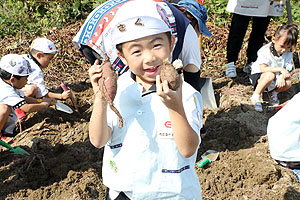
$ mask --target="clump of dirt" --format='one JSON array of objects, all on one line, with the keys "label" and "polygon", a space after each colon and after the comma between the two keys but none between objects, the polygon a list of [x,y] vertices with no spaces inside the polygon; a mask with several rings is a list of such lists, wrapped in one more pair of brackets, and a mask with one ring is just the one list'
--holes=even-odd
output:
[{"label": "clump of dirt", "polygon": [[[52,30],[44,35],[56,43],[60,51],[51,65],[45,70],[46,84],[52,91],[63,92],[59,86],[62,81],[73,91],[78,103],[78,109],[71,115],[49,108],[34,114],[29,114],[26,120],[21,123],[22,133],[16,136],[13,146],[20,146],[30,153],[30,155],[19,155],[2,148],[0,152],[0,199],[104,199],[106,188],[103,184],[101,174],[103,149],[96,149],[90,143],[88,137],[88,127],[93,101],[93,93],[88,78],[87,70],[89,66],[86,60],[79,53],[72,43],[72,39],[79,29],[82,22],[78,22],[62,30]],[[198,162],[204,152],[210,149],[220,152],[218,159],[202,168],[195,166],[201,185],[203,199],[300,199],[300,184],[292,170],[281,167],[270,157],[266,132],[268,119],[278,111],[267,107],[268,97],[264,94],[264,110],[261,114],[253,110],[250,101],[253,89],[248,80],[248,75],[242,72],[242,66],[245,61],[245,49],[243,48],[238,64],[238,77],[233,80],[224,77],[224,68],[226,53],[227,27],[209,27],[214,34],[213,38],[204,38],[203,43],[204,52],[202,76],[212,77],[218,108],[214,110],[204,110],[204,120],[207,131],[198,150]],[[27,38],[21,33],[16,37],[8,37],[0,42],[0,51],[2,56],[8,53],[27,53],[30,43],[35,38]],[[282,103],[286,103],[292,96],[299,92],[298,68],[292,73],[293,87],[279,96]],[[69,99],[65,103],[72,105]],[[268,30],[267,34],[273,31]]]}]

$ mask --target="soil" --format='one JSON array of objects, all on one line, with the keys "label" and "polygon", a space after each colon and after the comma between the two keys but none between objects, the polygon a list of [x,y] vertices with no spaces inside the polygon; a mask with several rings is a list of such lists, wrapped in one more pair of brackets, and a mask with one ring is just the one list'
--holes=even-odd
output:
[{"label": "soil", "polygon": [[[26,120],[21,123],[22,132],[16,136],[13,146],[18,146],[28,151],[30,155],[21,155],[12,153],[3,147],[0,152],[0,199],[99,199],[104,199],[106,188],[102,183],[101,173],[103,149],[96,149],[90,144],[88,136],[88,125],[91,114],[93,95],[87,72],[89,66],[85,58],[81,57],[71,41],[79,29],[82,22],[78,22],[62,30],[52,30],[44,35],[56,43],[60,51],[56,58],[45,71],[47,87],[56,92],[61,92],[60,83],[64,82],[73,92],[77,101],[78,109],[71,115],[58,111],[51,107],[37,113],[29,114]],[[204,50],[202,76],[212,78],[215,96],[218,108],[214,110],[204,109],[204,121],[207,132],[201,143],[198,152],[198,158],[195,166],[201,185],[203,199],[292,199],[300,199],[300,184],[292,170],[281,167],[270,157],[266,132],[268,119],[278,111],[267,105],[268,98],[264,93],[264,111],[261,113],[254,111],[249,100],[253,89],[248,80],[248,75],[241,70],[245,60],[245,47],[244,45],[237,64],[238,68],[238,77],[234,79],[225,78],[224,73],[226,60],[226,37],[228,33],[228,27],[215,26],[211,23],[209,29],[215,34],[210,38],[204,38],[203,43]],[[8,37],[0,41],[2,47],[0,52],[1,56],[8,53],[26,53],[32,40],[21,33],[15,37]],[[300,70],[296,68],[292,73],[293,87],[279,96],[282,104],[287,103],[290,98],[300,91],[298,76]],[[197,165],[202,155],[208,149],[220,152],[218,159],[200,169]],[[269,37],[274,29],[270,28],[267,33]],[[67,99],[65,103],[72,106],[71,101]],[[275,27],[273,21],[270,27]]]}]

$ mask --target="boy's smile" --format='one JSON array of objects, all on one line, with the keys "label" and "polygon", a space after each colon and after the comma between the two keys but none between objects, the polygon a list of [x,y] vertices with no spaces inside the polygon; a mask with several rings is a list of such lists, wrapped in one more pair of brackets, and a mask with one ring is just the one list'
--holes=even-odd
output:
[{"label": "boy's smile", "polygon": [[168,38],[167,33],[162,33],[158,34],[149,36],[139,39],[123,43],[122,47],[123,55],[119,51],[118,53],[123,62],[127,64],[132,72],[136,75],[136,82],[137,82],[143,85],[152,85],[156,80],[156,75],[158,75],[160,71],[160,67],[165,59],[167,58],[170,60],[172,48],[174,43],[174,39],[172,36],[171,45]]}]

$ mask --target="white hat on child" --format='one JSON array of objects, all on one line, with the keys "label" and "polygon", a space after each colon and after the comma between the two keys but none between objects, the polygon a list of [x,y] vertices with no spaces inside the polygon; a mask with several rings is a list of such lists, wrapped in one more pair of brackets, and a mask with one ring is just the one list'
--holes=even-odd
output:
[{"label": "white hat on child", "polygon": [[53,42],[46,38],[38,38],[34,40],[31,45],[31,49],[33,49],[41,52],[47,54],[55,54],[59,51],[58,50],[54,44]]},{"label": "white hat on child", "polygon": [[122,6],[119,9],[111,23],[112,23],[112,30],[111,35],[112,43],[115,45],[156,34],[167,32],[171,32],[170,24],[168,19],[167,14],[164,8],[152,0],[137,0],[135,1],[131,1],[126,3]]},{"label": "white hat on child", "polygon": [[0,61],[0,68],[12,74],[13,75],[24,76],[28,76],[31,72],[31,67],[29,63],[23,56],[16,54],[8,54],[4,56],[3,56]]}]

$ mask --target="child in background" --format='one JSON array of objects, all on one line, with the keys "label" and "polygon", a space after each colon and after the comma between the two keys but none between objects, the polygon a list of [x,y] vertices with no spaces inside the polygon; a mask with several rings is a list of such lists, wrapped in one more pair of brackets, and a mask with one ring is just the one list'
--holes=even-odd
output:
[{"label": "child in background", "polygon": [[29,97],[41,98],[43,97],[57,99],[61,100],[66,99],[71,96],[70,90],[66,91],[62,93],[55,93],[51,92],[45,87],[44,76],[42,69],[47,68],[50,62],[58,51],[53,42],[45,38],[37,38],[32,42],[31,49],[29,54],[23,54],[24,58],[29,61],[33,72],[29,75],[27,84],[22,90],[28,98]]},{"label": "child in background", "polygon": [[16,134],[15,128],[17,121],[17,117],[13,109],[21,109],[21,110],[29,113],[38,111],[48,107],[50,102],[46,101],[38,104],[36,99],[28,97],[22,97],[22,92],[20,89],[24,87],[27,82],[27,78],[31,72],[30,64],[20,55],[14,54],[9,54],[4,56],[3,56],[0,62],[0,91],[1,89],[0,98],[0,106],[1,110],[0,115],[0,120],[1,140],[2,140],[10,144],[13,140],[13,138]]},{"label": "child in background", "polygon": [[279,104],[278,93],[282,92],[290,88],[292,84],[290,78],[290,72],[293,68],[293,56],[292,51],[294,50],[297,43],[298,35],[298,28],[296,24],[289,25],[283,24],[277,28],[276,32],[272,38],[272,42],[262,47],[258,52],[258,56],[257,60],[253,63],[250,78],[255,90],[251,98],[253,104],[256,111],[262,112],[262,105],[260,100],[262,92],[266,89],[272,92],[270,104],[274,106]]},{"label": "child in background", "polygon": [[89,127],[89,134],[91,143],[98,148],[105,146],[102,171],[104,184],[108,187],[107,199],[201,199],[201,191],[199,181],[195,169],[197,150],[201,140],[199,135],[202,124],[202,99],[200,93],[181,79],[180,87],[175,91],[169,89],[167,81],[161,82],[159,74],[163,60],[171,58],[171,53],[174,43],[174,36],[171,36],[169,25],[164,19],[163,10],[152,0],[128,2],[120,8],[113,21],[114,25],[112,29],[112,40],[118,50],[118,54],[122,61],[128,65],[130,70],[118,78],[118,88],[114,103],[115,107],[119,110],[124,120],[123,128],[118,128],[118,118],[103,100],[98,81],[102,74],[101,67],[96,64],[90,68],[89,73],[95,96],[93,109]]}]

